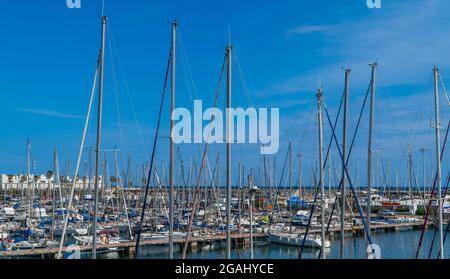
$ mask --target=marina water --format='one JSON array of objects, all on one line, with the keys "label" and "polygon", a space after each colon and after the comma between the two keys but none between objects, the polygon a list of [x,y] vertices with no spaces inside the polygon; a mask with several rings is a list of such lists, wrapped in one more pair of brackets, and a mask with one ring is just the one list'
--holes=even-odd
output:
[{"label": "marina water", "polygon": [[[415,255],[422,231],[412,230],[398,232],[380,233],[373,232],[372,236],[373,242],[381,247],[381,259],[413,259]],[[255,246],[254,254],[256,259],[298,259],[299,248],[272,244],[260,245]],[[345,258],[350,259],[367,259],[367,240],[362,236],[353,236],[349,235],[346,237],[345,252]],[[193,259],[226,259],[225,242],[222,245],[218,244],[216,248],[211,250],[207,250],[200,248],[196,251],[188,254],[186,258]],[[154,247],[150,246],[144,246],[140,258],[147,259],[168,259],[167,249],[160,249],[158,253]],[[424,259],[428,258],[429,248],[435,231],[431,229],[425,232],[423,245],[421,250],[420,259]],[[326,255],[328,259],[339,259],[339,240],[337,237],[331,240],[331,248],[327,250]],[[250,259],[250,250],[246,248],[244,249],[232,249],[232,259]],[[127,258],[127,256],[118,251],[99,254],[98,258],[109,259],[116,259]],[[303,256],[304,259],[317,259],[320,250],[316,249],[305,249]],[[431,259],[437,259],[438,248],[436,240]],[[446,242],[445,249],[450,249],[450,242]],[[89,258],[90,254],[82,254],[83,258]],[[177,253],[175,258],[181,258],[181,254]],[[450,259],[448,253],[445,258]]]}]

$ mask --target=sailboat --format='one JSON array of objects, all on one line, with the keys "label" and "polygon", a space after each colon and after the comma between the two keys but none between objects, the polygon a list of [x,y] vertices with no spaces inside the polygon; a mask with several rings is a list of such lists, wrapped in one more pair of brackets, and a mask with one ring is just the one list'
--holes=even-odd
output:
[{"label": "sailboat", "polygon": [[[269,241],[274,244],[278,244],[282,245],[293,246],[301,247],[304,239],[304,234],[282,233],[277,233],[270,233],[269,237]],[[322,248],[322,243],[320,237],[316,237],[311,235],[307,235],[305,242],[304,247],[315,248]],[[328,248],[332,245],[329,240],[324,241],[324,248]]]},{"label": "sailboat", "polygon": [[99,77],[98,108],[98,115],[96,145],[95,171],[94,192],[94,206],[93,210],[94,212],[92,226],[92,258],[96,260],[96,249],[97,241],[93,241],[97,238],[97,227],[98,205],[98,191],[100,179],[99,170],[101,140],[102,114],[103,83],[105,45],[106,25],[107,17],[102,15],[101,26],[101,46],[98,60],[90,99],[81,142],[76,165],[72,187],[70,188],[69,200],[67,208],[68,212],[64,217],[64,223],[58,251],[57,258],[61,260],[63,247],[65,243],[65,237],[66,237],[69,220],[70,212],[72,209],[73,203],[73,199],[75,192],[75,188],[83,150],[90,117],[93,100],[96,87],[97,77]]},{"label": "sailboat", "polygon": [[[291,224],[294,226],[303,227],[307,227],[310,217],[310,211],[302,210],[298,210],[294,216],[292,216]],[[312,217],[310,226],[313,228],[319,228],[320,226],[318,223],[316,218],[313,218]]]}]

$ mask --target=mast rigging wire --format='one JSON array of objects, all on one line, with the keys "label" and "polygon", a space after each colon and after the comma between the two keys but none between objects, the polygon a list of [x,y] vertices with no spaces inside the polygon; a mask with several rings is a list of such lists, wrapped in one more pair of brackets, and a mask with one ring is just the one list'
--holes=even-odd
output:
[{"label": "mast rigging wire", "polygon": [[[346,164],[344,167],[344,170],[346,175],[353,195],[356,203],[357,209],[361,218],[362,224],[363,222],[364,231],[366,232],[366,236],[370,245],[372,245],[372,241],[370,236],[368,232],[368,229],[364,214],[362,211],[362,208],[359,201],[356,191],[354,187]],[[343,153],[342,155],[341,149],[336,137],[334,128],[332,128],[332,137],[334,140],[339,154],[341,159],[344,160]],[[328,112],[325,105],[324,106],[328,121],[331,127],[333,127]],[[349,158],[348,156],[347,159]],[[343,221],[342,219],[341,222]]]},{"label": "mast rigging wire", "polygon": [[[429,202],[427,206],[426,213],[424,220],[424,224],[422,230],[415,256],[415,259],[418,259],[422,245],[425,231],[426,228],[428,223],[430,208],[431,210],[432,200],[436,190],[437,178],[437,171],[436,174],[434,178],[433,186],[430,194],[430,198]],[[444,141],[441,152],[441,161],[442,161],[444,157],[444,153],[446,146],[449,132],[450,128],[450,122],[449,120],[448,124]]]},{"label": "mast rigging wire", "polygon": [[119,137],[121,150],[122,164],[122,168],[124,168],[123,163],[124,165],[126,153],[125,152],[124,141],[122,125],[122,118],[120,113],[119,98],[119,89],[117,77],[116,73],[116,69],[113,56],[113,50],[111,42],[111,33],[110,28],[107,29],[108,33],[108,39],[109,45],[107,45],[110,49],[109,53],[111,61],[111,66],[113,82],[114,85],[113,88],[115,99],[114,97],[115,102],[117,117],[119,132]]},{"label": "mast rigging wire", "polygon": [[66,231],[73,199],[75,187],[76,186],[79,168],[84,147],[85,140],[92,108],[93,100],[95,93],[96,83],[100,65],[100,56],[97,61],[96,69],[89,103],[88,108],[87,114],[85,120],[85,125],[83,131],[79,152],[75,171],[73,181],[72,188],[71,186],[69,201],[67,209],[68,211],[65,218],[64,223],[63,231],[60,242],[57,257],[60,260],[62,251],[64,244]]},{"label": "mast rigging wire", "polygon": [[[382,76],[379,72],[378,77],[379,83],[381,84],[380,88],[380,95],[385,95],[389,102],[386,102],[386,106],[388,110],[390,117],[391,117],[395,132],[395,137],[398,141],[399,145],[401,148],[402,154],[400,160],[398,164],[401,165],[406,158],[408,151],[407,145],[410,141],[411,137],[416,129],[417,122],[423,117],[419,117],[419,115],[422,110],[422,105],[419,106],[413,121],[412,127],[410,127],[406,141],[401,139],[398,135],[401,134],[398,123],[394,116],[393,109],[390,105],[392,101],[390,92],[385,88]],[[423,93],[421,101],[417,104],[422,104],[427,96],[430,94],[431,86],[425,86]],[[430,84],[432,79],[430,75],[428,82],[425,84]]]},{"label": "mast rigging wire", "polygon": [[[443,241],[445,245],[445,243],[447,236],[448,231],[449,233],[450,227],[450,222],[448,222],[447,225],[445,232]],[[447,177],[447,183],[445,192],[446,194],[448,193],[448,189],[450,181],[450,173]],[[437,257],[438,260],[440,257],[441,250],[439,250]]]},{"label": "mast rigging wire", "polygon": [[[206,141],[205,146],[202,157],[202,159],[196,183],[196,189],[194,193],[192,209],[191,213],[189,217],[188,229],[185,240],[183,248],[182,258],[185,259],[186,255],[192,227],[193,218],[195,217],[195,213],[197,205],[197,201],[200,190],[200,182],[205,163],[207,153],[209,145],[209,137],[212,128],[210,125],[208,136],[208,141]],[[213,109],[213,114],[214,116],[221,88],[225,66],[227,59],[227,55],[225,55],[220,75],[218,87],[216,93]]]},{"label": "mast rigging wire", "polygon": [[[364,111],[370,91],[371,86],[370,83],[366,92],[365,98],[361,109],[356,127],[353,136],[348,155],[346,160],[345,167],[348,167],[349,162],[353,149],[355,143],[358,130],[362,119],[362,115]],[[326,234],[328,234],[334,212],[336,208],[337,202],[338,197],[336,196],[331,213],[330,214],[330,218],[327,225]],[[328,110],[326,105],[324,101],[323,102],[324,107],[326,114],[327,112],[327,118],[329,118]],[[343,181],[342,177],[337,191],[341,191]],[[335,121],[334,127],[336,127],[337,122],[338,118]],[[341,110],[341,106],[339,107],[338,117]],[[343,100],[343,96],[341,100],[341,105],[342,105]],[[330,140],[330,146],[332,142],[331,143],[332,137]],[[319,259],[321,256],[319,251],[319,253]],[[326,163],[324,166],[324,170],[326,168],[325,167]],[[340,210],[346,210],[344,209],[346,208],[342,209]],[[343,221],[342,219],[341,222]]]},{"label": "mast rigging wire", "polygon": [[440,73],[438,73],[439,75],[439,80],[441,81],[441,85],[444,91],[445,96],[447,100],[448,106],[450,106],[450,100],[445,87],[442,79]]},{"label": "mast rigging wire", "polygon": [[[298,258],[301,259],[302,257],[304,246],[306,242],[307,235],[308,235],[313,215],[315,210],[315,206],[317,201],[318,196],[319,188],[320,185],[317,185],[316,188],[315,196],[312,208],[311,207],[311,212],[308,221],[308,223],[302,243]],[[339,119],[342,107],[344,96],[343,94],[342,96],[339,107],[334,124],[335,128]],[[323,168],[327,165],[328,158],[332,144],[332,140],[331,138],[328,146]],[[315,182],[314,180],[314,184],[318,184]]]},{"label": "mast rigging wire", "polygon": [[[435,241],[438,231],[439,226],[435,226],[435,228],[431,245],[430,246],[428,257],[429,260],[431,257],[432,252],[434,248],[434,245]],[[443,195],[441,195],[445,198],[448,192],[448,188],[450,180],[450,171],[449,174],[447,176],[446,184]],[[434,211],[434,218],[436,221],[436,219],[438,212],[437,210],[435,213]],[[441,252],[439,248],[438,257],[439,260],[440,252]],[[447,232],[446,230],[445,235]]]},{"label": "mast rigging wire", "polygon": [[124,69],[122,65],[117,45],[113,33],[111,21],[108,21],[109,26],[108,31],[110,35],[111,42],[112,48],[114,51],[117,57],[117,61],[118,67],[123,78],[124,84],[124,88],[128,98],[130,105],[131,110],[135,123],[138,133],[139,139],[143,148],[146,160],[147,161],[149,160],[148,155],[147,149],[144,138],[143,134],[142,129],[139,123],[135,107],[132,99],[127,77],[126,77]]},{"label": "mast rigging wire", "polygon": [[143,206],[141,214],[141,218],[139,224],[136,242],[135,251],[135,258],[138,258],[139,247],[143,222],[144,221],[145,211],[147,203],[148,193],[153,170],[153,167],[156,150],[158,136],[159,132],[162,113],[168,79],[170,67],[170,65],[172,58],[172,47],[169,52],[169,56],[167,66],[163,88],[160,105],[156,130],[153,143],[153,146],[148,175],[145,192]]}]

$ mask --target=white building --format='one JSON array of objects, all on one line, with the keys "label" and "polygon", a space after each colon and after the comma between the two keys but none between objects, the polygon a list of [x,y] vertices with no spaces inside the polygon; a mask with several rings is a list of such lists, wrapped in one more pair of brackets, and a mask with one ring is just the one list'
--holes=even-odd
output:
[{"label": "white building", "polygon": [[[46,174],[27,177],[26,175],[14,175],[0,174],[0,190],[21,189],[28,189],[29,186],[34,189],[53,189],[54,186],[55,188],[54,177],[48,178]],[[75,188],[80,189],[89,187],[89,184],[94,185],[94,179],[88,179],[78,178],[76,183]],[[72,186],[74,179],[65,177],[60,180],[64,180],[64,184]],[[100,189],[103,185],[103,181],[100,175],[99,182]],[[58,188],[58,185],[55,187]]]}]

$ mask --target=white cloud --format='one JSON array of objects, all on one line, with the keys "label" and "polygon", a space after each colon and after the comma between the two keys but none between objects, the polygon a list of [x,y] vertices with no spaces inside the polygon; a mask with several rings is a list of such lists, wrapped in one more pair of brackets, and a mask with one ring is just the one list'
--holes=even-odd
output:
[{"label": "white cloud", "polygon": [[305,25],[293,28],[292,28],[286,31],[285,34],[286,38],[288,38],[295,35],[299,35],[315,33],[321,33],[329,31],[333,28],[333,26],[325,25]]},{"label": "white cloud", "polygon": [[342,88],[344,74],[340,69],[344,66],[352,69],[351,78],[351,88],[364,88],[368,82],[370,75],[370,69],[367,64],[378,60],[380,73],[383,77],[384,86],[411,84],[416,84],[427,81],[434,64],[439,66],[444,77],[446,72],[450,72],[450,37],[446,36],[450,20],[445,14],[450,8],[450,1],[432,0],[430,1],[421,1],[393,3],[385,6],[377,12],[357,21],[346,21],[332,25],[303,25],[286,31],[286,36],[316,32],[324,33],[323,42],[318,44],[318,50],[321,55],[318,59],[328,59],[332,62],[306,72],[286,77],[257,92],[263,96],[267,96],[284,94],[288,95],[306,91],[313,91],[317,89],[319,79],[324,86],[326,90],[336,90]]},{"label": "white cloud", "polygon": [[17,108],[16,111],[30,113],[44,116],[60,118],[71,119],[79,119],[83,118],[83,116],[65,113],[52,110],[43,109],[27,108]]}]

